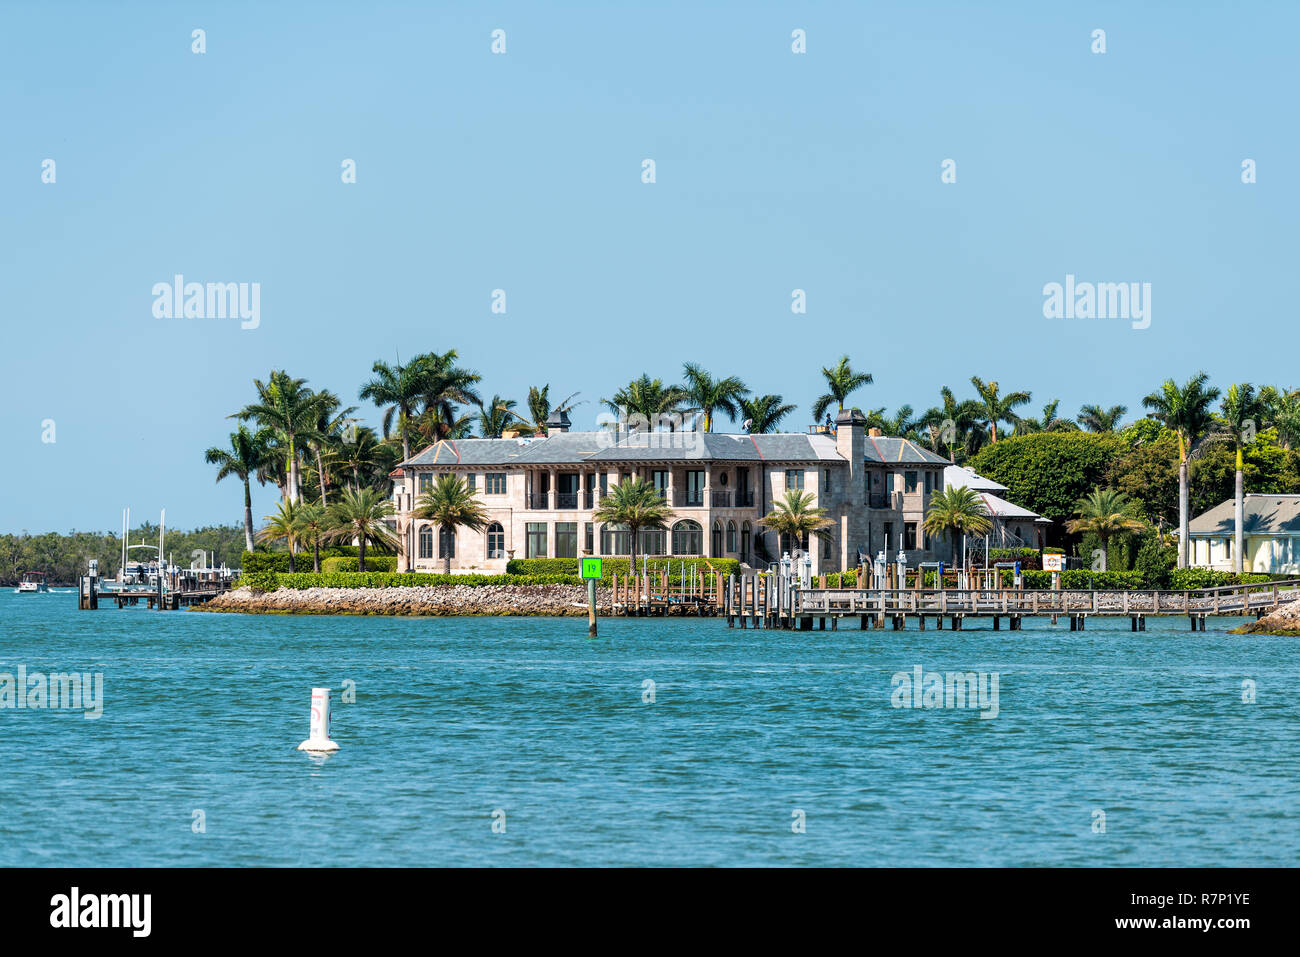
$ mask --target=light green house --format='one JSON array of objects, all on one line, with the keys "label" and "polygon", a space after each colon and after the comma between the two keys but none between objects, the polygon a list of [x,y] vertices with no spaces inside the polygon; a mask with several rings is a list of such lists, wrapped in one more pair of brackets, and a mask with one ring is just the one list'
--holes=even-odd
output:
[{"label": "light green house", "polygon": [[[1245,556],[1244,571],[1288,574],[1300,574],[1300,495],[1278,494],[1246,494],[1244,499],[1243,534]],[[1191,520],[1189,525],[1190,537],[1189,563],[1194,567],[1231,571],[1233,567],[1234,525],[1234,501],[1229,499]]]}]

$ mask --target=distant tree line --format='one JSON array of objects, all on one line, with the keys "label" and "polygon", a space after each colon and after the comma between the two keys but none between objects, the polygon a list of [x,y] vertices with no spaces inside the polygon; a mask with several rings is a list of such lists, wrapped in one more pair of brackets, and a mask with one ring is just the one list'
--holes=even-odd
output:
[{"label": "distant tree line", "polygon": [[[0,585],[13,586],[28,572],[43,573],[52,585],[72,585],[86,572],[90,558],[98,559],[100,575],[114,577],[119,571],[121,552],[121,534],[72,531],[67,533],[52,532],[34,535],[26,533],[0,535]],[[186,567],[199,560],[192,553],[203,549],[210,564],[239,568],[244,545],[244,532],[240,525],[206,527],[190,531],[167,530],[164,546],[175,565]],[[146,523],[130,532],[127,543],[158,546],[158,526]],[[152,559],[157,553],[152,549],[138,549],[131,552],[131,559]]]}]

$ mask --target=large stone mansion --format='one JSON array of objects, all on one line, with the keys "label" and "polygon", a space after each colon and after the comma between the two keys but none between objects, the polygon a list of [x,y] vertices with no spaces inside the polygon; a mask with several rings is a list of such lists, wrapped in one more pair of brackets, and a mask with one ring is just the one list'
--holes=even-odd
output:
[{"label": "large stone mansion", "polygon": [[[834,430],[757,435],[695,432],[572,432],[567,414],[552,416],[546,436],[519,438],[443,440],[402,462],[393,474],[396,526],[402,542],[398,570],[439,571],[449,553],[453,569],[501,572],[510,558],[617,556],[630,553],[628,531],[593,521],[595,505],[612,485],[637,475],[657,486],[673,510],[666,529],[641,531],[637,555],[729,557],[762,568],[791,546],[757,523],[790,488],[810,492],[833,521],[828,544],[815,535],[802,545],[812,558],[814,575],[856,567],[860,553],[873,556],[884,549],[891,563],[904,550],[909,564],[952,558],[951,542],[927,540],[922,523],[931,493],[942,488],[947,460],[909,440],[882,436],[857,409],[840,412]],[[490,520],[483,532],[462,528],[443,534],[431,523],[410,517],[420,494],[444,472],[462,476],[481,499]]]}]

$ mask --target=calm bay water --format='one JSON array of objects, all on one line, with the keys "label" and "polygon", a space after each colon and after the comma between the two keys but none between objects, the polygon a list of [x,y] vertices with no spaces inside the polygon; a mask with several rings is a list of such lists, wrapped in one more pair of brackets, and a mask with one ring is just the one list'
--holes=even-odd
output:
[{"label": "calm bay water", "polygon": [[[103,672],[105,703],[98,721],[73,711],[0,709],[0,865],[1209,865],[1295,865],[1300,858],[1300,748],[1295,697],[1300,687],[1300,657],[1295,639],[1227,636],[1226,627],[1193,635],[1181,619],[1153,620],[1144,635],[1095,620],[1083,634],[1035,621],[1022,631],[776,632],[730,630],[719,620],[602,620],[600,639],[587,640],[585,619],[414,619],[244,616],[138,610],[77,612],[75,595],[18,596],[0,593],[0,672]],[[924,669],[999,673],[999,715],[983,721],[976,710],[892,708],[892,675]],[[325,759],[301,754],[313,684],[335,688],[333,736],[343,750]],[[1242,703],[1242,680],[1257,681],[1258,702]],[[356,682],[356,703],[338,701],[347,679]],[[791,833],[795,808],[806,815],[806,834]],[[493,810],[505,811],[506,833],[493,833]],[[1105,811],[1106,834],[1092,833],[1096,810]],[[655,701],[643,704],[644,681],[655,682]],[[207,831],[194,834],[195,811],[202,811]]]}]

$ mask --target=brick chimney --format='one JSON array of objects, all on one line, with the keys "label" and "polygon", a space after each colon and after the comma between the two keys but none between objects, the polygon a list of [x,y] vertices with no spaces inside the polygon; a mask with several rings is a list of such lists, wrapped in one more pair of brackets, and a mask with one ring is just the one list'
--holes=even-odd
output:
[{"label": "brick chimney", "polygon": [[872,427],[867,430],[867,435],[874,437],[880,437],[884,434],[881,429],[877,427]]},{"label": "brick chimney", "polygon": [[568,432],[572,421],[564,410],[553,412],[548,416],[546,423],[548,436],[558,433],[564,433]]},{"label": "brick chimney", "polygon": [[848,494],[848,500],[851,505],[864,505],[865,440],[864,435],[867,420],[861,410],[854,408],[841,410],[836,417],[836,447],[839,454],[845,458],[848,466],[845,488]]}]

